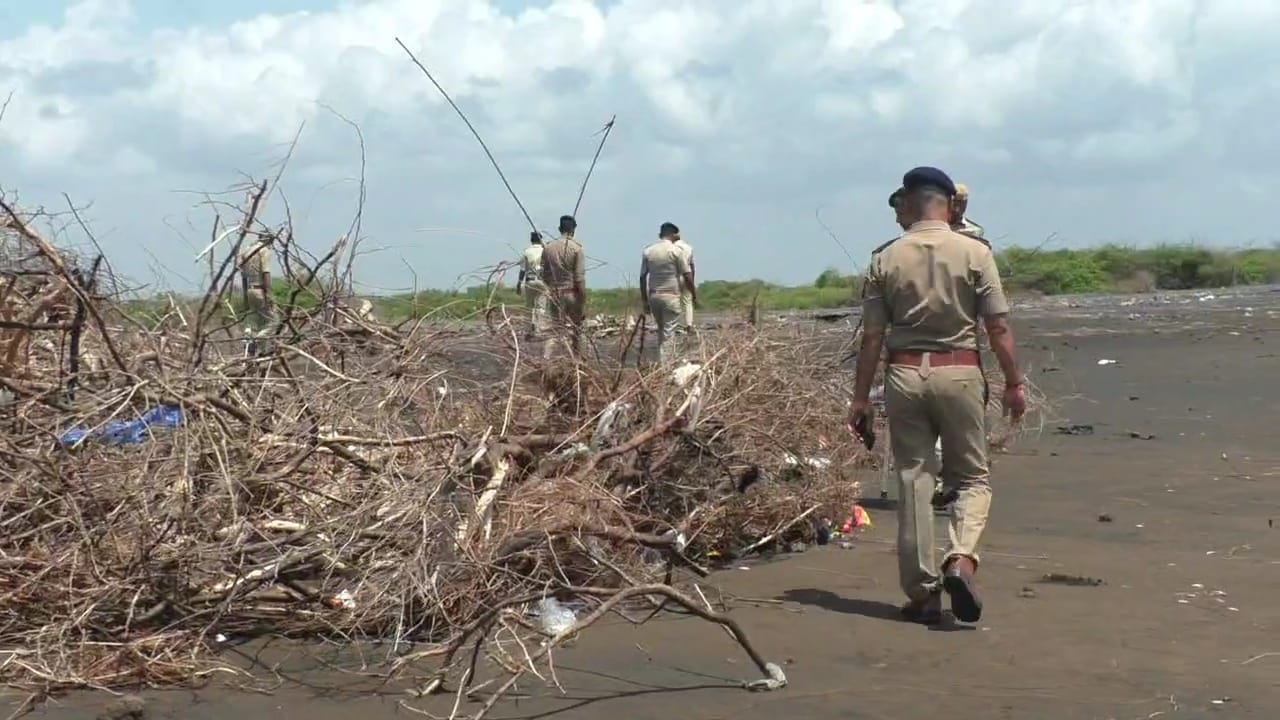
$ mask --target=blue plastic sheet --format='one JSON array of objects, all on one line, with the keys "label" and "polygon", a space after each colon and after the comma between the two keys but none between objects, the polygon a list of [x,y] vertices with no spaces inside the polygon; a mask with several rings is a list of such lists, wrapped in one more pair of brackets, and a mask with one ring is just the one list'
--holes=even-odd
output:
[{"label": "blue plastic sheet", "polygon": [[175,428],[182,425],[183,419],[181,408],[176,405],[163,404],[151,407],[132,421],[111,420],[99,428],[90,430],[81,426],[74,427],[63,432],[59,439],[61,446],[73,446],[82,441],[86,442],[97,441],[112,445],[125,445],[142,444],[149,436],[149,430],[157,428]]}]

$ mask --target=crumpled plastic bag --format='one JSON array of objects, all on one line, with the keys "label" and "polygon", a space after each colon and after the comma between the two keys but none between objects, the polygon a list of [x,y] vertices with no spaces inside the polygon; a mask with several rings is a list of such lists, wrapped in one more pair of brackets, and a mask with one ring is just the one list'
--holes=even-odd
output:
[{"label": "crumpled plastic bag", "polygon": [[71,447],[83,442],[97,441],[116,446],[140,444],[150,436],[149,430],[153,428],[173,428],[180,427],[184,421],[182,410],[178,405],[162,404],[150,408],[131,421],[113,420],[106,423],[99,428],[93,429],[77,426],[65,430],[59,437],[59,444],[65,447]]}]

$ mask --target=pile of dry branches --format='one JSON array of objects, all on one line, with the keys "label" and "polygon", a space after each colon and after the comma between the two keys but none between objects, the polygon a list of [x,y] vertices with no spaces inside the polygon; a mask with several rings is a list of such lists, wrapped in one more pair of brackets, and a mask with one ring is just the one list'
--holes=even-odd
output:
[{"label": "pile of dry branches", "polygon": [[[413,320],[386,326],[350,310],[338,283],[343,242],[318,259],[296,248],[287,229],[270,229],[288,286],[263,353],[247,354],[235,313],[234,255],[265,228],[254,216],[265,185],[256,190],[220,251],[202,299],[174,302],[145,322],[130,304],[102,296],[91,264],[63,255],[16,209],[4,206],[4,388],[9,394],[0,417],[0,680],[37,689],[188,683],[218,668],[219,647],[261,634],[383,640],[395,671],[428,678],[429,690],[476,683],[476,659],[497,632],[534,640],[519,658],[488,657],[504,679],[490,704],[564,639],[612,611],[635,620],[666,606],[727,626],[773,688],[786,680],[758,654],[734,622],[678,588],[680,574],[706,575],[709,555],[734,556],[813,536],[818,518],[843,516],[857,494],[853,474],[864,452],[842,432],[847,382],[837,376],[838,347],[822,347],[821,338],[768,336],[744,325],[689,346],[689,364],[661,367],[634,358],[643,343],[643,323],[589,352],[589,359],[543,361],[508,322],[443,325]],[[548,597],[578,610],[575,626],[548,631],[529,610]],[[22,350],[45,340],[61,350],[48,358]],[[39,270],[39,283],[18,272],[18,258]],[[86,355],[103,358],[90,372],[82,364]]]}]

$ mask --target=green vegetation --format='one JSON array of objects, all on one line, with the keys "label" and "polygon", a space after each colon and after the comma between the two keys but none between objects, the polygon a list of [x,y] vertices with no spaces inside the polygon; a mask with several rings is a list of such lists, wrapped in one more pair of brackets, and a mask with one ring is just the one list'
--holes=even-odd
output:
[{"label": "green vegetation", "polygon": [[1162,245],[1146,248],[1106,245],[1098,248],[1075,250],[1029,250],[1021,248],[1009,248],[998,253],[997,260],[1006,283],[1011,288],[1053,294],[1067,294],[1195,289],[1280,282],[1280,248],[1236,250],[1212,250],[1192,245]]},{"label": "green vegetation", "polygon": [[[1140,248],[1112,245],[1089,249],[1031,249],[1012,247],[999,250],[996,258],[1007,289],[1012,292],[1036,292],[1050,295],[1192,289],[1257,284],[1280,283],[1280,247],[1239,250],[1212,250],[1189,244]],[[856,304],[860,294],[860,278],[828,267],[810,285],[782,286],[758,280],[705,282],[699,285],[700,304],[705,311],[746,311],[757,299],[762,310],[805,310],[846,307]],[[462,318],[475,316],[490,304],[523,305],[523,301],[511,287],[473,287],[456,291],[434,290],[371,298],[376,316],[391,322],[407,318]],[[589,289],[589,313],[619,314],[639,311],[639,294],[636,288]],[[292,296],[296,306],[307,309],[315,307],[321,296],[319,285],[296,292],[287,280],[277,280],[271,290],[279,307],[286,305]],[[140,319],[153,319],[169,311],[169,301],[152,299],[132,303],[131,312]],[[224,320],[241,311],[242,302],[235,296],[230,308],[224,307]]]},{"label": "green vegetation", "polygon": [[[802,310],[848,306],[856,300],[854,278],[833,273],[837,283],[792,287],[780,286],[758,280],[742,281],[709,281],[699,285],[699,300],[704,311],[725,311],[749,308],[758,294],[761,308]],[[375,312],[381,318],[425,317],[454,318],[473,316],[491,302],[522,306],[523,300],[510,288],[493,288],[473,287],[453,292],[432,290],[411,294],[374,298]],[[619,314],[638,311],[640,306],[639,289],[610,288],[606,289],[590,288],[589,293],[589,313]]]}]

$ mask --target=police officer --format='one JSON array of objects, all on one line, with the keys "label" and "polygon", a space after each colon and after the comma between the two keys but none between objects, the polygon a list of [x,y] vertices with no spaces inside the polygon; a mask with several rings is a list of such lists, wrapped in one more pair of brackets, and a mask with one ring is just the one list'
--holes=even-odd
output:
[{"label": "police officer", "polygon": [[985,232],[983,227],[966,217],[969,198],[969,191],[966,185],[957,182],[956,186],[956,193],[953,199],[951,214],[949,221],[953,231],[978,239],[984,239]]},{"label": "police officer", "polygon": [[689,292],[691,305],[696,302],[696,289],[691,265],[687,262],[687,254],[675,244],[679,236],[679,228],[672,223],[666,222],[660,226],[658,241],[646,247],[643,253],[639,279],[641,294],[657,326],[657,341],[659,361],[665,363],[669,344],[685,317],[682,302],[682,295]]},{"label": "police officer", "polygon": [[275,238],[274,233],[267,231],[258,234],[255,240],[246,240],[239,251],[237,262],[241,277],[246,313],[243,326],[248,340],[247,349],[249,356],[259,356],[269,351],[269,345],[265,337],[274,318],[274,309],[271,292],[270,252]]},{"label": "police officer", "polygon": [[[541,277],[547,288],[550,319],[558,332],[567,342],[574,357],[580,353],[580,333],[585,314],[585,254],[582,246],[575,238],[577,223],[571,215],[563,215],[559,222],[560,237],[544,246],[541,259]],[[545,345],[544,355],[551,356],[551,345],[550,341]]]},{"label": "police officer", "polygon": [[684,255],[689,268],[689,282],[685,282],[682,275],[680,299],[683,329],[687,333],[692,333],[694,329],[694,315],[695,305],[694,296],[697,291],[692,288],[696,282],[696,273],[693,250],[690,244],[682,238],[678,229],[672,242]]},{"label": "police officer", "polygon": [[526,333],[526,339],[532,339],[543,330],[544,317],[547,311],[547,298],[546,287],[541,278],[541,269],[543,249],[541,232],[532,231],[530,235],[530,245],[524,249],[521,258],[519,275],[515,292],[524,296],[526,309],[529,314],[529,323]]},{"label": "police officer", "polygon": [[[1015,422],[1025,413],[1024,379],[1016,362],[1013,337],[1008,321],[1009,308],[993,255],[985,244],[953,231],[949,225],[956,186],[942,170],[920,166],[906,173],[902,181],[904,209],[911,223],[903,235],[875,250],[870,261],[864,303],[863,336],[849,421],[851,431],[868,415],[870,390],[875,377],[882,347],[887,347],[886,390],[890,440],[899,475],[898,532],[899,580],[909,602],[901,609],[906,620],[933,624],[941,620],[941,592],[950,594],[953,614],[962,622],[977,622],[983,607],[974,579],[979,564],[978,545],[987,521],[991,496],[985,428],[984,385],[975,335],[977,319],[982,319],[1006,380],[1003,406]],[[956,491],[949,527],[950,543],[940,570],[935,564],[931,498],[936,484],[928,465],[940,435],[943,483]]]}]

